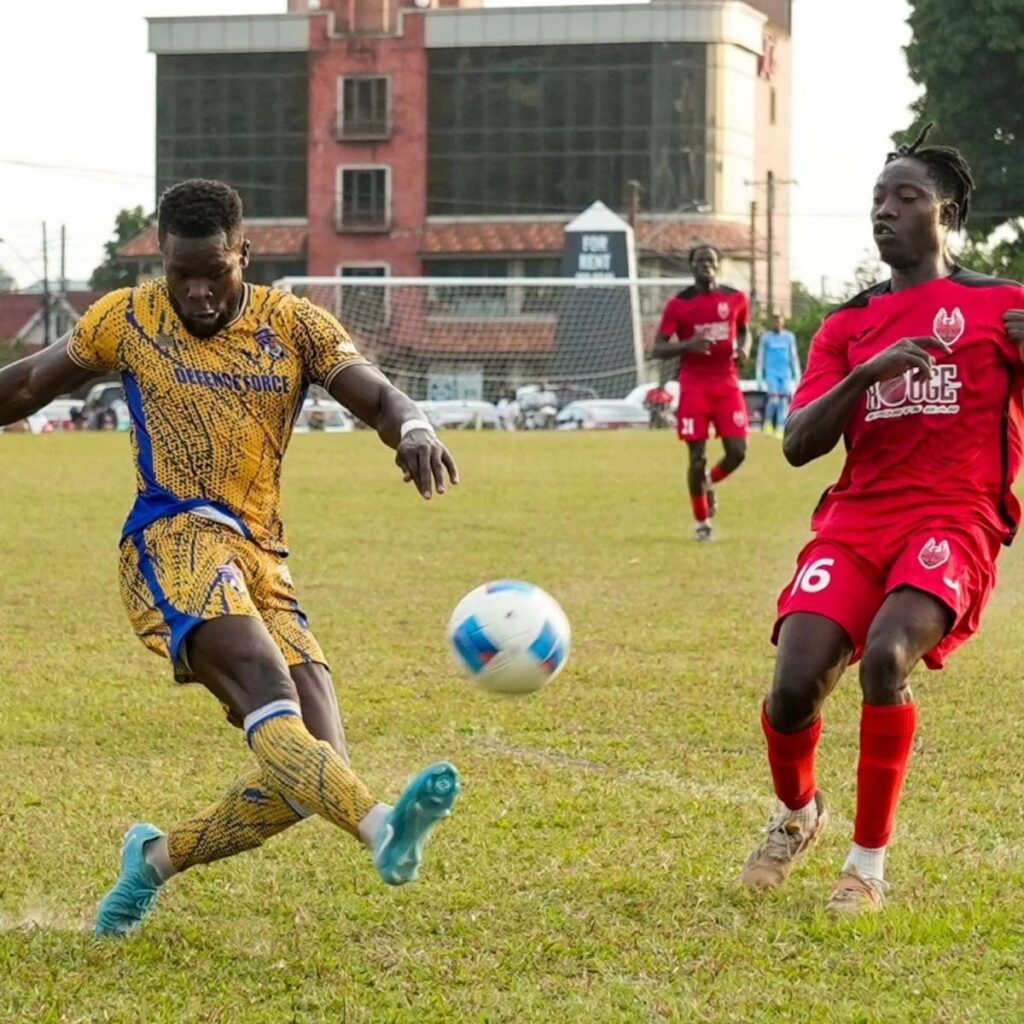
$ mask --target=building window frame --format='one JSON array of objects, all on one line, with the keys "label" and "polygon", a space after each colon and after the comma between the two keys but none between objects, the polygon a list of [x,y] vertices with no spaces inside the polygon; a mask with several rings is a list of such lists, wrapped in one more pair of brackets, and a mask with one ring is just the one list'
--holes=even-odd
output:
[{"label": "building window frame", "polygon": [[[338,166],[336,180],[336,227],[339,233],[385,233],[390,230],[392,222],[392,169],[390,165],[378,163],[345,163]],[[383,173],[383,191],[381,217],[374,219],[364,218],[350,212],[346,218],[345,201],[345,183],[347,174],[374,173]]]},{"label": "building window frame", "polygon": [[[336,136],[339,141],[370,141],[391,139],[393,132],[393,83],[390,75],[372,74],[338,75],[337,86]],[[357,90],[364,86],[372,91],[378,83],[383,83],[383,98],[371,98],[369,107],[383,106],[382,110],[373,112],[374,116],[359,120],[346,118],[346,89]]]},{"label": "building window frame", "polygon": [[[336,287],[335,304],[335,313],[342,324],[347,325],[344,306],[344,294],[345,286],[342,282],[346,276],[354,277],[367,276],[377,277],[385,279],[391,277],[391,263],[379,260],[344,260],[335,266],[335,275],[340,281]],[[389,326],[391,318],[391,290],[386,284],[378,288],[381,294],[381,308],[373,326],[378,328]],[[378,286],[365,286],[376,288]]]}]

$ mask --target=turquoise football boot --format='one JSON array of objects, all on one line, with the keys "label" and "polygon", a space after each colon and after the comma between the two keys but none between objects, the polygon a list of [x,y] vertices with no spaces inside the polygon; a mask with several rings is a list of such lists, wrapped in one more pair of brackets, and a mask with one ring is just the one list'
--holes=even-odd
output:
[{"label": "turquoise football boot", "polygon": [[433,828],[439,820],[449,815],[461,788],[458,772],[449,762],[438,762],[426,768],[410,782],[380,828],[374,843],[373,859],[382,878],[388,885],[402,885],[417,879],[424,846]]},{"label": "turquoise football boot", "polygon": [[144,846],[149,841],[165,834],[152,824],[137,824],[126,833],[122,850],[120,878],[102,902],[97,914],[94,930],[98,936],[124,937],[138,928],[153,906],[162,883],[154,869],[144,860]]}]

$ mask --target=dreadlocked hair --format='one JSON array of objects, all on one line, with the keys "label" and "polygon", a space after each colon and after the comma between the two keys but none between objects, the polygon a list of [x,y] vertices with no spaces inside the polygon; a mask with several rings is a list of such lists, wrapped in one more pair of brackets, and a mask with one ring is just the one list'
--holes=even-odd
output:
[{"label": "dreadlocked hair", "polygon": [[886,164],[902,158],[912,159],[924,164],[938,190],[940,197],[954,202],[957,208],[957,219],[954,227],[961,231],[966,225],[976,184],[970,166],[959,150],[951,147],[924,144],[934,124],[928,122],[912,142],[898,147],[887,155]]},{"label": "dreadlocked hair", "polygon": [[160,196],[158,207],[158,233],[161,238],[169,233],[185,238],[204,238],[224,232],[230,246],[241,238],[243,211],[242,200],[236,190],[218,180],[190,179],[169,187]]}]

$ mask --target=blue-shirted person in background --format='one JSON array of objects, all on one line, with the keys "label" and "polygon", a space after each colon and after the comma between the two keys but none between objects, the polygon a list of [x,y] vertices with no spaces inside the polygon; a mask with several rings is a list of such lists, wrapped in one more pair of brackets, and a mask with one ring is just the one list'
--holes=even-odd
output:
[{"label": "blue-shirted person in background", "polygon": [[788,411],[790,399],[801,376],[801,367],[794,333],[784,329],[784,317],[776,312],[772,318],[772,328],[761,335],[758,346],[756,361],[756,375],[760,387],[767,392],[768,398],[763,419],[763,432],[782,436]]}]

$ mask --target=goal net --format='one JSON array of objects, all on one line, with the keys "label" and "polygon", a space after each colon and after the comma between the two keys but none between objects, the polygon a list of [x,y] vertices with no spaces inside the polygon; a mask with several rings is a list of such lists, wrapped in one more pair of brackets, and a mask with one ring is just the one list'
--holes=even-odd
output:
[{"label": "goal net", "polygon": [[496,400],[531,385],[558,390],[561,400],[590,397],[623,398],[639,383],[656,378],[657,367],[645,361],[667,300],[692,282],[687,279],[457,278],[293,277],[277,284],[331,312],[344,324],[362,353],[416,400]]}]

